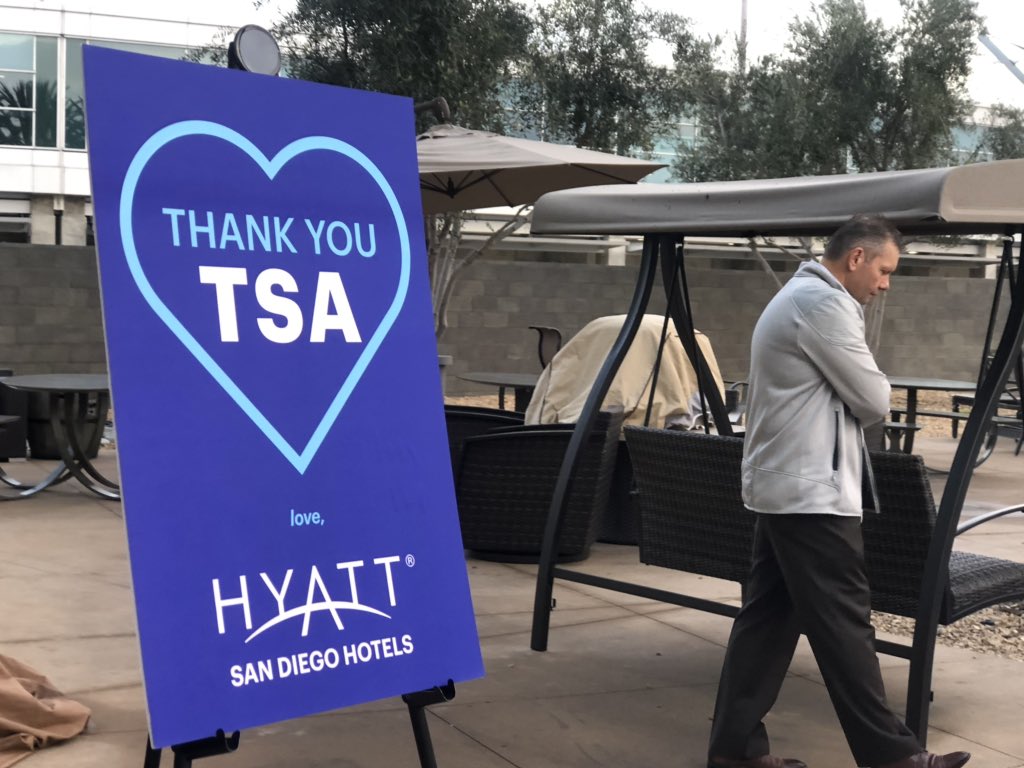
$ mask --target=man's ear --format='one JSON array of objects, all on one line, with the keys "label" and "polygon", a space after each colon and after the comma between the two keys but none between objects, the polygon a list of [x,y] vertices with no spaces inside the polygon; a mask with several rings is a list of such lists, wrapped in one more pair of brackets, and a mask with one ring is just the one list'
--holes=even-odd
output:
[{"label": "man's ear", "polygon": [[847,254],[846,262],[848,270],[852,272],[859,268],[867,259],[867,255],[863,247],[858,246],[851,249]]}]

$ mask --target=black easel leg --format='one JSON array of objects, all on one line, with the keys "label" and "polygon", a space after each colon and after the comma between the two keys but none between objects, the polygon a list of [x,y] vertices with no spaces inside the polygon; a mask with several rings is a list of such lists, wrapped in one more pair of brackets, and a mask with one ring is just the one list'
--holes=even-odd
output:
[{"label": "black easel leg", "polygon": [[[226,735],[223,730],[218,730],[216,736],[172,746],[174,757],[173,768],[191,768],[193,760],[232,752],[237,749],[240,741],[240,731],[235,731],[230,735]],[[151,740],[147,738],[147,745],[143,768],[159,768],[162,749],[153,749]]]},{"label": "black easel leg", "polygon": [[437,768],[437,765],[425,712],[425,707],[408,704],[409,712],[420,764],[424,768]]},{"label": "black easel leg", "polygon": [[436,760],[426,717],[426,706],[450,700],[455,696],[454,682],[450,679],[446,685],[415,693],[402,695],[402,699],[407,704],[421,768],[437,768]]},{"label": "black easel leg", "polygon": [[147,742],[143,768],[159,768],[161,759],[162,750],[153,748],[152,743],[147,735]]}]

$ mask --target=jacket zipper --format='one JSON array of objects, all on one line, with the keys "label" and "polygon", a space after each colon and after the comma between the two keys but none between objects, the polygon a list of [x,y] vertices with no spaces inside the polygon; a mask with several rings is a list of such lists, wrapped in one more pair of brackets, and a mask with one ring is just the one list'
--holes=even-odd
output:
[{"label": "jacket zipper", "polygon": [[871,506],[869,507],[862,502],[862,508],[868,509],[876,514],[881,514],[881,509],[876,480],[871,462],[871,458],[866,443],[862,426],[859,421],[855,419],[855,423],[857,428],[859,449],[862,455],[863,467],[863,474],[866,475],[871,496]]},{"label": "jacket zipper", "polygon": [[839,470],[839,451],[840,429],[840,415],[838,410],[835,410],[835,438],[832,465],[833,473]]}]

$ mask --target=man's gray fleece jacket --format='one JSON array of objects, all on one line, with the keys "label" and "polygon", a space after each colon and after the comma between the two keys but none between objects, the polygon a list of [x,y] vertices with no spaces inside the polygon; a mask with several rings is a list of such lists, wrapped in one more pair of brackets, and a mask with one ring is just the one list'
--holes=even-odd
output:
[{"label": "man's gray fleece jacket", "polygon": [[866,343],[863,309],[827,269],[816,262],[806,262],[769,303],[755,327],[752,342],[746,434],[742,474],[743,501],[748,508],[761,513],[819,513],[856,516],[862,515],[861,485],[863,438],[861,427],[881,420],[889,410],[890,386]]}]

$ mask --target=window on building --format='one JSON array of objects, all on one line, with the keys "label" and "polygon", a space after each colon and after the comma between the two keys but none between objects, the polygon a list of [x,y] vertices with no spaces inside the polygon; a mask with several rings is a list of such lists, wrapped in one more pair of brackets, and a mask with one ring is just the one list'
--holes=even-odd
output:
[{"label": "window on building", "polygon": [[86,44],[93,44],[114,49],[173,59],[184,59],[188,52],[184,47],[105,41],[89,41],[82,39],[68,38],[66,56],[65,113],[65,147],[71,149],[85,149],[86,144],[84,106],[84,80],[82,58],[82,47]]},{"label": "window on building", "polygon": [[55,147],[57,119],[57,38],[0,33],[0,145]]}]

